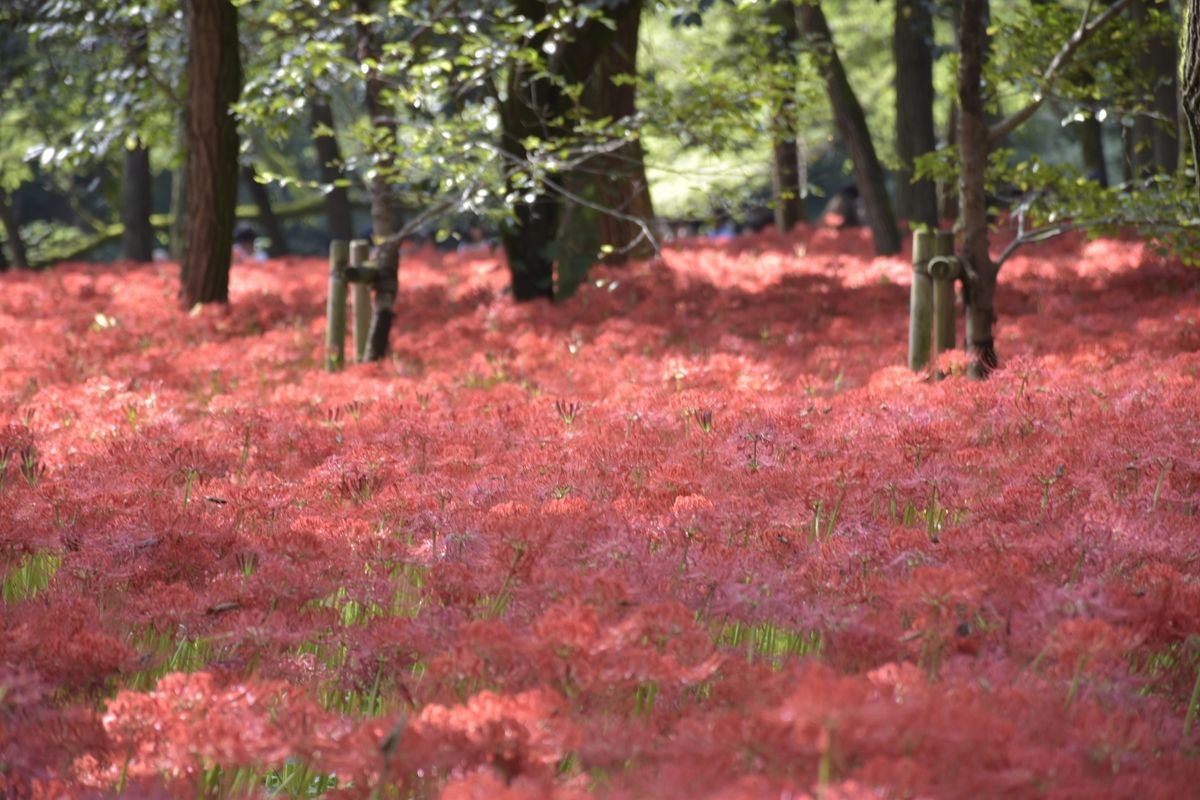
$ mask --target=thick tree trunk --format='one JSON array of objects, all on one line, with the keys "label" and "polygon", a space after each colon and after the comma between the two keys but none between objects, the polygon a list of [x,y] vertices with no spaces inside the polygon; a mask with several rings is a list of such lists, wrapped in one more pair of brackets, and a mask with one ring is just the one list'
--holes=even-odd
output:
[{"label": "thick tree trunk", "polygon": [[152,180],[149,150],[138,139],[133,148],[127,148],[124,153],[121,194],[122,252],[124,258],[138,262],[148,262],[152,260],[154,247],[154,234],[150,219],[152,211]]},{"label": "thick tree trunk", "polygon": [[[533,199],[518,201],[514,207],[514,219],[503,231],[501,237],[509,265],[513,298],[518,301],[554,298],[554,242],[558,230],[559,202],[545,187],[537,187]],[[514,65],[509,74],[506,97],[501,108],[502,130],[502,147],[507,157],[519,165],[529,158],[525,143],[528,137],[549,138],[550,134],[546,122],[559,114],[559,92],[553,82],[521,65]],[[508,182],[510,193],[519,189],[510,178]]]},{"label": "thick tree trunk", "polygon": [[915,223],[936,227],[938,219],[936,184],[929,180],[913,181],[913,159],[937,148],[934,121],[933,54],[934,32],[928,0],[896,0],[893,45],[896,75],[895,84],[897,127],[896,145],[901,167],[897,174],[896,203],[898,215]]},{"label": "thick tree trunk", "polygon": [[[379,361],[387,356],[398,291],[399,242],[395,237],[397,230],[397,211],[390,184],[394,167],[393,153],[396,143],[396,132],[384,98],[385,85],[375,68],[365,69],[365,104],[374,132],[373,142],[374,170],[369,186],[373,235],[376,244],[375,259],[377,275],[374,287],[373,313],[366,353],[366,361]],[[358,24],[357,54],[359,61],[365,65],[380,60],[380,46],[372,26],[364,21]],[[355,10],[365,20],[372,12],[372,0],[355,0]]]},{"label": "thick tree trunk", "polygon": [[[652,224],[654,213],[645,171],[644,154],[640,139],[635,139],[610,154],[603,154],[584,167],[598,176],[595,185],[598,204],[621,215],[599,212],[597,221],[601,245],[613,248],[606,261],[614,263],[651,257],[655,251],[654,244],[643,231]],[[601,50],[583,94],[585,112],[594,119],[610,119],[619,124],[636,116],[636,89],[638,36],[643,0],[627,0],[612,11],[615,31],[593,21],[583,35],[602,35],[608,42]],[[586,62],[580,71],[588,69]]]},{"label": "thick tree trunk", "polygon": [[4,227],[8,245],[11,252],[13,266],[23,269],[29,268],[29,263],[26,248],[14,210],[8,196],[4,191],[0,189],[0,223]]},{"label": "thick tree trunk", "polygon": [[[553,299],[556,238],[559,231],[560,202],[546,186],[533,188],[532,197],[518,201],[514,207],[514,220],[503,230],[501,238],[508,260],[513,298],[518,301]],[[530,139],[551,141],[562,137],[566,132],[563,116],[569,109],[569,103],[557,81],[525,64],[514,63],[509,70],[504,101],[501,105],[501,148],[511,163],[505,166],[519,168],[528,160],[529,152],[524,144]],[[547,9],[543,0],[517,0],[515,11],[529,19],[539,19],[545,16]],[[586,40],[572,44],[567,54],[556,50],[559,57],[548,67],[562,73],[564,61],[569,65],[584,58],[580,45],[590,44]],[[535,34],[527,45],[541,52],[548,39],[549,31],[543,30]],[[529,193],[510,178],[507,182],[510,193],[520,191],[527,197]],[[553,174],[548,178],[556,183],[563,179],[560,174]]]},{"label": "thick tree trunk", "polygon": [[960,201],[963,234],[962,255],[968,271],[964,281],[964,296],[967,313],[966,342],[971,359],[970,374],[977,378],[985,378],[998,364],[994,341],[994,302],[997,280],[997,267],[990,258],[985,183],[988,154],[988,125],[983,94],[982,71],[986,54],[986,23],[988,16],[988,0],[964,0],[961,8],[958,89],[960,112]]},{"label": "thick tree trunk", "polygon": [[242,179],[247,188],[258,211],[258,223],[263,233],[269,240],[268,255],[273,258],[282,257],[290,252],[282,227],[272,207],[267,186],[259,181],[255,168],[249,164],[244,164],[241,169]]},{"label": "thick tree trunk", "polygon": [[[651,257],[655,252],[651,228],[654,214],[647,181],[641,142],[636,138],[612,150],[586,158],[562,177],[570,196],[560,198],[554,255],[557,268],[556,297],[568,298],[598,260],[613,264]],[[582,83],[579,111],[592,121],[610,120],[615,126],[632,123],[636,114],[635,84],[620,79],[636,75],[636,55],[642,0],[629,0],[611,11],[615,30],[594,20],[582,26],[567,54],[554,65],[567,83]]]},{"label": "thick tree trunk", "polygon": [[[781,232],[787,232],[804,219],[804,197],[806,187],[801,185],[802,174],[798,146],[797,116],[798,108],[793,86],[790,91],[783,96],[775,110],[772,122],[772,194],[776,229]],[[768,10],[768,20],[776,29],[770,41],[773,61],[790,63],[794,61],[799,37],[795,3],[791,0],[778,0]]]},{"label": "thick tree trunk", "polygon": [[311,118],[312,132],[322,184],[331,187],[325,194],[325,205],[329,238],[348,241],[354,238],[352,223],[352,212],[345,182],[346,178],[337,138],[332,110],[327,100],[321,97],[311,104]]},{"label": "thick tree trunk", "polygon": [[238,125],[230,110],[240,94],[242,79],[237,28],[237,10],[230,0],[187,0],[191,25],[190,48],[188,63],[187,186],[187,241],[182,266],[182,299],[186,306],[209,302],[227,302],[229,274],[237,192],[238,166]]},{"label": "thick tree trunk", "polygon": [[843,66],[837,54],[828,24],[819,2],[806,0],[799,7],[800,28],[821,51],[819,58],[836,124],[854,166],[855,181],[866,208],[876,253],[880,255],[887,255],[899,252],[901,246],[899,232],[887,193],[884,174],[871,139],[863,111],[849,83]]}]

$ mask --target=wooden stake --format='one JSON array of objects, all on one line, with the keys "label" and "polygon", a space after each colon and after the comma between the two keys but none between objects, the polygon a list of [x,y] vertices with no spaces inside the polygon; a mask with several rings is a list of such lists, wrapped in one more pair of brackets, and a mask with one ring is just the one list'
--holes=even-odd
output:
[{"label": "wooden stake", "polygon": [[[356,362],[363,363],[365,359],[372,313],[370,281],[360,274],[354,283],[352,292],[353,308],[353,330]],[[369,262],[370,242],[361,239],[350,242],[350,265],[357,270],[372,270],[375,266]]]},{"label": "wooden stake", "polygon": [[344,276],[349,260],[349,248],[347,242],[340,240],[333,240],[330,245],[330,263],[329,286],[327,305],[327,319],[325,369],[331,372],[341,369],[344,365],[347,285]]},{"label": "wooden stake", "polygon": [[[956,274],[943,278],[935,277],[933,285],[933,305],[935,349],[939,354],[956,348],[955,285]],[[935,236],[934,255],[947,257],[954,255],[954,234],[949,231],[938,231]]]},{"label": "wooden stake", "polygon": [[910,299],[910,317],[908,363],[911,370],[918,371],[927,366],[930,360],[931,327],[932,323],[932,280],[927,272],[927,264],[934,251],[934,241],[933,232],[926,230],[919,230],[914,233],[912,253],[913,272]]}]

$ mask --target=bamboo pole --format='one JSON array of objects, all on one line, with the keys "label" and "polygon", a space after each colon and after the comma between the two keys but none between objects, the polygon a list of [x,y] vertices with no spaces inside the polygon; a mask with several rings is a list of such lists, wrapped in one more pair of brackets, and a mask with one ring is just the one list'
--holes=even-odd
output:
[{"label": "bamboo pole", "polygon": [[[955,282],[957,275],[949,274],[944,276],[933,274],[933,306],[935,349],[938,354],[954,349],[956,345]],[[951,257],[954,252],[954,233],[949,231],[938,231],[935,236],[934,253],[935,257]]]},{"label": "bamboo pole", "polygon": [[931,355],[930,351],[932,316],[932,280],[927,271],[927,263],[933,255],[934,243],[933,232],[926,230],[919,230],[914,233],[912,253],[913,276],[910,297],[910,314],[908,364],[911,370],[919,371],[928,365]]},{"label": "bamboo pole", "polygon": [[335,240],[330,243],[330,266],[327,308],[327,319],[325,369],[331,372],[341,369],[344,364],[347,286],[344,273],[349,261],[349,247],[347,241]]},{"label": "bamboo pole", "polygon": [[366,270],[374,271],[374,265],[369,262],[370,242],[360,239],[350,242],[350,265],[358,272],[352,289],[353,309],[353,331],[356,363],[363,363],[365,359],[372,315],[371,278],[361,273]]}]

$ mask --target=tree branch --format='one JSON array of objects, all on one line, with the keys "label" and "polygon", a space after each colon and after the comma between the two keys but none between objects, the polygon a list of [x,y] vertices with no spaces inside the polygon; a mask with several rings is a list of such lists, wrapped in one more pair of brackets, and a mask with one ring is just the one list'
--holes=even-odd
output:
[{"label": "tree branch", "polygon": [[1044,71],[1041,80],[1042,85],[1036,93],[1033,100],[1016,112],[992,126],[988,132],[988,147],[992,147],[1034,115],[1044,102],[1054,81],[1057,79],[1059,71],[1094,34],[1130,5],[1133,0],[1119,0],[1089,23],[1093,3],[1089,3],[1074,34],[1065,42]]}]

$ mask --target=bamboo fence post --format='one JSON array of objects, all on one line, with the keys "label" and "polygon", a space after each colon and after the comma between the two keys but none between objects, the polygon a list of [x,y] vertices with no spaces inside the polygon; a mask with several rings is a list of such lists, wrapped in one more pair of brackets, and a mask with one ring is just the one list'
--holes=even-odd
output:
[{"label": "bamboo fence post", "polygon": [[349,250],[348,243],[342,240],[333,240],[330,244],[330,262],[329,285],[327,305],[327,319],[325,363],[325,369],[330,372],[338,371],[344,364],[347,286],[345,278],[345,271],[349,264]]},{"label": "bamboo fence post", "polygon": [[908,363],[910,370],[917,371],[923,369],[930,361],[930,351],[932,316],[932,281],[927,270],[927,263],[933,255],[934,247],[933,232],[926,230],[919,230],[914,233],[912,253],[913,276],[910,297],[910,313]]},{"label": "bamboo fence post", "polygon": [[372,315],[371,298],[371,281],[368,275],[362,273],[375,268],[369,261],[370,242],[360,239],[350,242],[350,266],[354,268],[355,276],[352,295],[353,305],[353,331],[356,363],[364,363]]},{"label": "bamboo fence post", "polygon": [[[933,305],[935,350],[938,354],[954,349],[956,345],[955,282],[957,270],[950,270],[942,274],[931,265],[930,273],[933,278]],[[954,233],[949,231],[938,231],[935,236],[934,253],[935,257],[952,257],[954,253]]]}]

